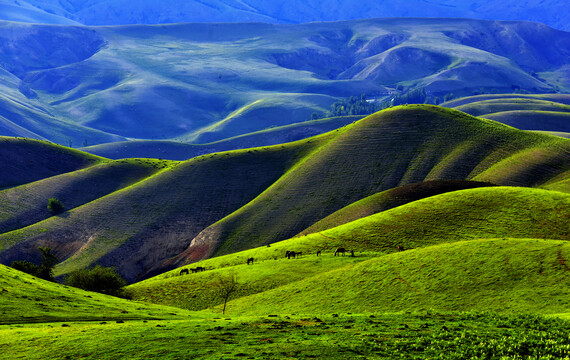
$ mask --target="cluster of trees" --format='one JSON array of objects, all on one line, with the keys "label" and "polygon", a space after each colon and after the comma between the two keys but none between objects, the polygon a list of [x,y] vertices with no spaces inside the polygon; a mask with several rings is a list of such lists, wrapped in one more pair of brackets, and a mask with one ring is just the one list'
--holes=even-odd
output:
[{"label": "cluster of trees", "polygon": [[[64,280],[64,284],[86,290],[121,297],[129,297],[124,288],[128,283],[112,267],[102,267],[98,265],[92,268],[78,270],[69,274]],[[59,262],[57,257],[52,253],[52,249],[48,247],[39,247],[38,249],[43,257],[40,265],[24,260],[13,261],[10,265],[10,267],[48,281],[55,281],[53,271],[55,265]]]},{"label": "cluster of trees", "polygon": [[38,248],[43,258],[40,265],[24,260],[13,261],[10,266],[15,269],[32,275],[42,279],[50,281],[54,281],[53,273],[53,269],[55,265],[59,262],[56,256],[52,252],[51,248],[45,247],[40,247]]},{"label": "cluster of trees", "polygon": [[332,104],[330,110],[322,114],[313,113],[311,117],[313,120],[321,118],[340,116],[357,115],[368,115],[392,106],[407,104],[433,104],[437,105],[442,102],[448,101],[454,98],[454,93],[447,94],[442,98],[438,97],[434,97],[426,93],[425,88],[411,90],[405,93],[396,94],[382,101],[369,101],[364,93],[359,97],[354,96],[340,100]]}]

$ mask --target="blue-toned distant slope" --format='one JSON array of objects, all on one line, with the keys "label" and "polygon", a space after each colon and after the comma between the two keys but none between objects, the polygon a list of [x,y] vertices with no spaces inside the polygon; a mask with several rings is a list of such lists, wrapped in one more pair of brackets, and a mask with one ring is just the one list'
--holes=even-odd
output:
[{"label": "blue-toned distant slope", "polygon": [[524,130],[546,131],[557,133],[565,133],[570,132],[570,95],[566,94],[488,94],[454,99],[441,105],[449,107],[477,116],[498,121],[511,126]]},{"label": "blue-toned distant slope", "polygon": [[446,0],[431,2],[419,0],[399,1],[380,1],[364,0],[360,1],[334,0],[327,1],[309,0],[271,1],[259,0],[174,0],[166,2],[159,0],[141,0],[136,2],[125,0],[95,0],[91,1],[77,0],[58,1],[48,0],[29,0],[9,3],[13,7],[21,7],[23,12],[32,10],[42,13],[52,13],[55,21],[59,17],[67,17],[87,25],[144,24],[177,23],[182,22],[249,22],[254,21],[288,23],[296,23],[320,21],[332,21],[362,18],[389,17],[454,17],[501,20],[521,20],[542,22],[559,29],[570,29],[567,16],[570,12],[570,4],[564,0],[537,0],[525,1],[507,0],[499,2],[491,0]]},{"label": "blue-toned distant slope", "polygon": [[[564,69],[570,68],[570,33],[556,30],[538,23],[447,19],[376,19],[294,25],[278,25],[265,23],[148,25],[104,27],[48,26],[0,22],[0,73],[0,80],[10,98],[0,98],[0,114],[4,117],[2,134],[37,137],[76,147],[129,139],[148,140],[172,140],[195,144],[210,143],[250,133],[306,121],[328,110],[339,97],[359,96],[365,92],[368,99],[386,100],[391,96],[422,88],[432,97],[470,95],[477,91],[512,92],[513,88],[533,92],[563,91],[570,80]],[[15,107],[39,111],[33,122],[25,121],[10,109]],[[61,127],[69,123],[70,135]]]}]

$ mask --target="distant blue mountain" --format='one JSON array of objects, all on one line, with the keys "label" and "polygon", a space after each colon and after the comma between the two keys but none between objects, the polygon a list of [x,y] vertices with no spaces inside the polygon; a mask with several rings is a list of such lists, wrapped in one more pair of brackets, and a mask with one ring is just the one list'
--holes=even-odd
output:
[{"label": "distant blue mountain", "polygon": [[489,0],[412,0],[402,1],[362,0],[358,1],[340,0],[290,0],[286,1],[252,0],[111,0],[0,0],[0,19],[14,21],[48,23],[62,23],[62,18],[88,25],[151,24],[189,22],[253,22],[296,23],[345,20],[363,18],[394,17],[453,17],[502,20],[516,20],[540,22],[561,30],[570,30],[570,22],[568,18],[570,11],[570,2],[566,0],[505,0],[501,1]]},{"label": "distant blue mountain", "polygon": [[196,144],[205,144],[306,121],[325,112],[340,98],[365,95],[369,99],[388,102],[394,96],[421,90],[433,100],[489,92],[570,92],[570,33],[535,23],[456,19],[390,18],[290,25],[261,23],[207,23],[89,27],[85,26],[61,26],[0,22],[0,134],[40,138],[75,146],[85,146],[129,139],[168,140]]}]

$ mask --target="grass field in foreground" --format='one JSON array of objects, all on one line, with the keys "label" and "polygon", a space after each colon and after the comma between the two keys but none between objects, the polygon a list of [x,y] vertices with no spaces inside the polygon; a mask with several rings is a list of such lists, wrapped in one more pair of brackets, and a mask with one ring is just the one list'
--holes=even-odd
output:
[{"label": "grass field in foreground", "polygon": [[7,359],[23,358],[28,359],[186,359],[194,358],[207,359],[325,359],[428,359],[566,359],[569,355],[570,333],[567,321],[530,315],[516,315],[504,316],[487,313],[453,313],[422,312],[409,314],[333,314],[319,317],[308,315],[275,315],[264,317],[223,317],[177,321],[131,321],[123,323],[66,323],[67,327],[57,324],[0,326],[0,357]]}]

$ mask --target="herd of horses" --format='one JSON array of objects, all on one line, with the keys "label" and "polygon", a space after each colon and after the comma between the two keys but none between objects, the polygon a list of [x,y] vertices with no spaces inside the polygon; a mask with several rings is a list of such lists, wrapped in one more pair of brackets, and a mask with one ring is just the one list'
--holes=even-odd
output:
[{"label": "herd of horses", "polygon": [[192,268],[188,269],[188,268],[183,269],[180,271],[180,275],[188,274],[190,269],[191,273],[196,273],[201,272],[206,270],[205,268],[200,266],[201,267]]},{"label": "herd of horses", "polygon": [[[346,255],[344,254],[349,252],[351,257],[355,257],[354,250],[348,250],[343,247],[340,247],[335,250],[334,256]],[[286,259],[297,258],[302,257],[303,252],[299,251],[291,251],[287,250],[285,254]],[[197,267],[196,268],[186,269],[188,268],[180,270],[180,275],[188,274],[189,270],[193,273],[201,272],[207,270],[203,267]],[[254,261],[253,257],[247,259],[247,265],[253,265]],[[399,251],[405,251],[404,247],[398,244],[397,249]],[[321,256],[321,250],[318,250],[316,253],[317,256]]]}]

